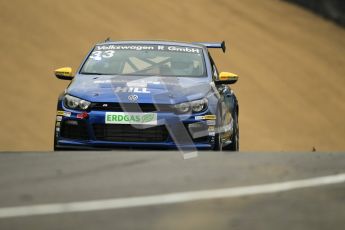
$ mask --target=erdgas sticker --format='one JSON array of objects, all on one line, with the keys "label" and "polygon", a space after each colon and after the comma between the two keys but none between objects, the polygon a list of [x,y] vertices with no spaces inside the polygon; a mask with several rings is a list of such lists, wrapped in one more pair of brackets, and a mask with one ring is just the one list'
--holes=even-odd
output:
[{"label": "erdgas sticker", "polygon": [[134,113],[114,112],[106,112],[105,117],[105,123],[108,124],[138,124],[153,125],[157,125],[157,114],[155,113]]}]

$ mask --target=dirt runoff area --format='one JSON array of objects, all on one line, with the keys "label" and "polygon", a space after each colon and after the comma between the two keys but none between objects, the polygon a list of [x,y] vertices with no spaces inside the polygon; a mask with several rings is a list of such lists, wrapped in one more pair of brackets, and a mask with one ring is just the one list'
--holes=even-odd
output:
[{"label": "dirt runoff area", "polygon": [[175,1],[155,0],[151,1],[131,0],[124,1],[102,0],[98,1],[84,0],[36,1],[16,0],[8,1],[0,0],[0,25],[1,29],[0,44],[1,55],[0,60],[1,77],[0,150],[20,151],[45,150],[52,150],[56,102],[58,94],[68,85],[67,81],[57,80],[53,75],[53,70],[59,67],[70,66],[76,69],[93,44],[111,36],[112,40],[143,39],[160,39],[190,41],[227,41],[229,50],[225,55],[219,51],[212,51],[220,70],[234,72],[240,75],[240,80],[233,88],[237,94],[240,102],[240,147],[242,151],[313,151],[345,151],[345,31],[340,27],[288,2],[273,0],[258,1],[254,0],[201,0]]}]

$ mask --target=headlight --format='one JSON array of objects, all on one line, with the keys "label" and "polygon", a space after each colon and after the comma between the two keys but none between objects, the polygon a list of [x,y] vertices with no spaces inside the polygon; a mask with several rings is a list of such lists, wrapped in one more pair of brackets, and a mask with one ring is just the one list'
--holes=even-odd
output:
[{"label": "headlight", "polygon": [[193,112],[200,112],[204,110],[207,106],[208,102],[206,98],[204,98],[204,99],[191,102]]},{"label": "headlight", "polygon": [[80,99],[76,97],[69,95],[65,95],[64,102],[64,103],[67,108],[74,109],[87,110],[89,107],[91,103],[85,100]]},{"label": "headlight", "polygon": [[90,102],[84,100],[80,100],[79,103],[79,107],[83,110],[87,110],[90,104]]},{"label": "headlight", "polygon": [[206,98],[203,99],[189,102],[185,102],[180,104],[175,105],[175,109],[180,113],[186,113],[192,110],[192,112],[200,112],[206,109],[208,104],[208,102]]},{"label": "headlight", "polygon": [[176,110],[180,113],[186,113],[190,110],[190,106],[188,102],[184,103],[183,103],[175,105]]}]

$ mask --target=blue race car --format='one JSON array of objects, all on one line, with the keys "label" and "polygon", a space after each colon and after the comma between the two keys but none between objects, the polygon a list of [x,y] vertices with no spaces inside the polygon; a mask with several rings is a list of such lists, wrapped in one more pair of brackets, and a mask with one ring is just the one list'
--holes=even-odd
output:
[{"label": "blue race car", "polygon": [[59,96],[54,134],[54,150],[73,149],[112,149],[120,147],[139,148],[154,148],[181,149],[186,148],[239,151],[238,101],[233,91],[228,85],[234,83],[239,79],[236,74],[225,72],[219,73],[208,49],[215,48],[222,49],[225,53],[225,42],[219,43],[188,43],[164,41],[107,41],[97,44],[92,48],[74,76],[70,67],[66,67],[55,70],[56,77],[65,80],[72,80],[66,90]]}]

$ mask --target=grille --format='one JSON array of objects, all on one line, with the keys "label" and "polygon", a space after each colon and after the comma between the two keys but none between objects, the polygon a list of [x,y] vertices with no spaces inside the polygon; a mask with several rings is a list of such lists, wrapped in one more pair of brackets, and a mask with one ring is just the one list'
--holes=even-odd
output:
[{"label": "grille", "polygon": [[152,112],[156,111],[169,112],[174,110],[168,105],[164,104],[159,104],[143,103],[139,104],[135,103],[121,103],[123,104],[117,103],[92,103],[91,108],[91,110],[113,111],[119,111],[136,112],[140,111],[147,112]]},{"label": "grille", "polygon": [[137,128],[131,125],[117,124],[94,124],[93,127],[95,136],[97,140],[111,141],[120,142],[161,142],[166,140],[168,136],[168,132],[165,126],[157,126],[146,128],[140,129],[142,128]]},{"label": "grille", "polygon": [[84,140],[88,139],[87,126],[85,122],[81,121],[74,121],[70,120],[68,121],[62,122],[60,136],[64,138],[73,139],[80,139]]}]

